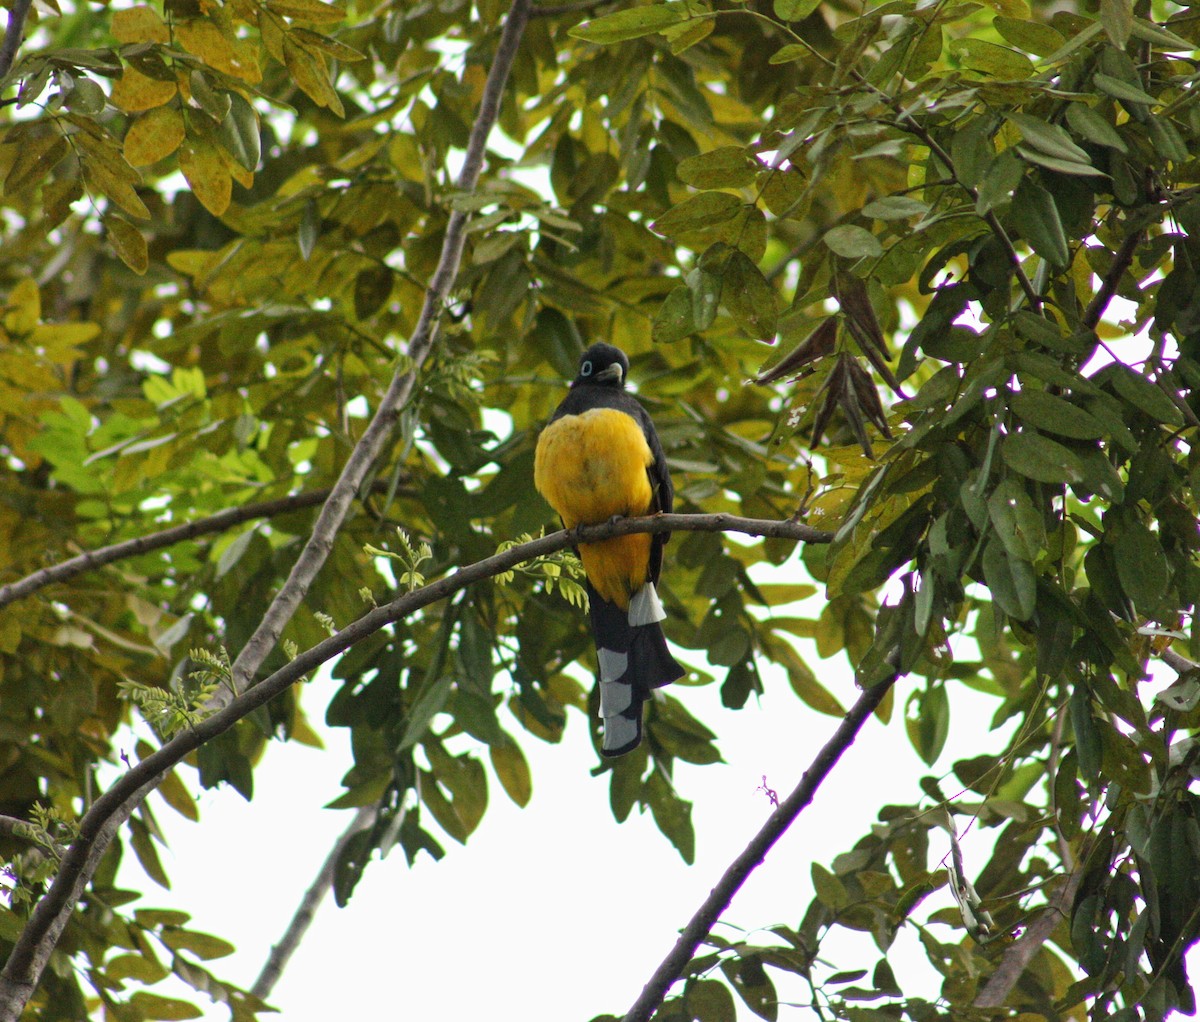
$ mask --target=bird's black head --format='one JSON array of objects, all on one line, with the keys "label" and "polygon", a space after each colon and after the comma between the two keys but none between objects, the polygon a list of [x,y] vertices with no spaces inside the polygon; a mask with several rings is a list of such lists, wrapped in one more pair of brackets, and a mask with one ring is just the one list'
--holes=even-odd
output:
[{"label": "bird's black head", "polygon": [[582,355],[578,374],[571,386],[591,385],[606,386],[620,389],[624,387],[629,366],[628,358],[621,350],[601,341],[590,346]]}]

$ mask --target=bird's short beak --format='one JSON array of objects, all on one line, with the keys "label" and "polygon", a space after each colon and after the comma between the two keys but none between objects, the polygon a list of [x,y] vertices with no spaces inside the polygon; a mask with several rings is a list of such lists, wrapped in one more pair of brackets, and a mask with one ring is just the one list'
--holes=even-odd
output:
[{"label": "bird's short beak", "polygon": [[614,363],[595,375],[594,382],[606,382],[613,381],[620,382],[622,378],[622,366],[618,363]]}]

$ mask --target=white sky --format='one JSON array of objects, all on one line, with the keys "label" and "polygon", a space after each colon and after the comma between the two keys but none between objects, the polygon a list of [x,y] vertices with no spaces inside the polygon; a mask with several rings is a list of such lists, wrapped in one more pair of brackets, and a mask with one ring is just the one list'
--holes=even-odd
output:
[{"label": "white sky", "polygon": [[[283,1021],[353,1017],[456,1020],[509,1018],[532,1022],[586,1021],[601,1013],[623,1014],[723,871],[765,819],[771,808],[760,787],[763,775],[783,798],[839,722],[806,708],[792,692],[782,672],[768,668],[767,694],[738,713],[720,708],[718,686],[672,689],[694,713],[714,727],[727,765],[677,765],[675,779],[680,794],[695,802],[696,864],[686,866],[646,813],[617,826],[608,807],[608,780],[588,774],[596,761],[581,715],[572,710],[565,740],[556,747],[526,735],[522,742],[535,776],[532,801],[523,811],[511,803],[489,770],[489,812],[465,847],[442,835],[426,817],[449,854],[439,863],[423,855],[410,871],[400,850],[369,866],[347,909],[325,903],[271,998]],[[178,907],[193,914],[191,927],[224,936],[239,946],[236,956],[211,963],[216,973],[248,988],[351,813],[319,808],[340,793],[339,778],[351,761],[344,732],[336,731],[325,753],[298,746],[273,746],[256,775],[255,800],[248,804],[227,788],[201,795],[201,825],[190,824],[156,800],[155,811],[172,844],[162,857],[175,889],[166,893],[141,880],[146,905]],[[867,830],[882,805],[917,801],[917,778],[927,772],[907,742],[899,699],[889,728],[872,718],[819,795],[735,899],[724,919],[743,928],[798,924],[811,896],[810,865],[814,857],[827,862]],[[979,752],[993,701],[959,688],[972,709],[951,719],[958,740],[939,765]],[[929,969],[904,930],[889,958],[900,981]],[[848,667],[817,664],[823,680],[848,707],[857,696]],[[836,968],[872,967],[880,955],[867,938],[831,962]],[[968,872],[981,870],[994,834],[973,832],[964,843]],[[807,986],[771,969],[781,1000],[806,1000]],[[333,691],[333,682],[317,680],[304,695],[314,718]],[[950,897],[942,890],[919,907],[920,919]],[[930,865],[947,852],[934,837]],[[938,984],[930,978],[919,992],[935,998]],[[206,1017],[226,1018],[226,1010],[213,1008]],[[739,1001],[739,1019],[755,1018]],[[782,1008],[782,1019],[800,1011]]]}]

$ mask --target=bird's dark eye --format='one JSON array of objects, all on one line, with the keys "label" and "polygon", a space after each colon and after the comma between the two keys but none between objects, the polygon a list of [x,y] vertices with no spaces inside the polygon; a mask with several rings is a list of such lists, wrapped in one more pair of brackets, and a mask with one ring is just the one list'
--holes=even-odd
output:
[{"label": "bird's dark eye", "polygon": [[591,360],[586,360],[581,364],[580,371],[580,375],[585,377],[592,375],[593,367]]}]

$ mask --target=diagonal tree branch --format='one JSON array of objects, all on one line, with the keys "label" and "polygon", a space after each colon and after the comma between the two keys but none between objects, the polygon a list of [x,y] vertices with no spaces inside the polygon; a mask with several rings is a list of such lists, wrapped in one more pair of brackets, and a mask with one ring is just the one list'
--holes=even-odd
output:
[{"label": "diagonal tree branch", "polygon": [[1005,952],[999,964],[975,999],[974,1006],[978,1008],[1000,1007],[1015,986],[1033,957],[1050,936],[1061,920],[1069,917],[1071,906],[1085,870],[1080,865],[1059,889],[1039,916]]},{"label": "diagonal tree branch", "polygon": [[890,689],[899,675],[893,674],[871,688],[863,691],[833,735],[817,754],[794,790],[778,807],[729,867],[681,933],[674,947],[655,971],[622,1022],[648,1022],[661,1005],[670,988],[681,976],[699,946],[750,875],[763,861],[776,842],[791,826],[805,807],[810,804],[816,792],[844,752],[854,741],[862,726]]},{"label": "diagonal tree branch", "polygon": [[252,995],[266,1001],[295,950],[303,939],[326,893],[332,888],[337,861],[343,849],[356,834],[372,824],[378,809],[372,805],[360,808],[347,828],[334,844],[312,884],[306,891],[283,936],[271,949],[266,963],[250,990]]},{"label": "diagonal tree branch", "polygon": [[3,40],[0,44],[0,79],[7,75],[12,67],[23,38],[24,24],[33,0],[15,0],[8,15],[7,26]]},{"label": "diagonal tree branch", "polygon": [[[287,579],[233,663],[233,689],[238,692],[248,687],[303,599],[325,561],[352,502],[370,468],[381,455],[414,389],[418,375],[436,340],[438,324],[461,263],[468,213],[455,207],[449,215],[440,258],[427,290],[421,312],[407,351],[407,368],[394,376],[372,420],[348,458],[339,477]],[[457,187],[462,192],[473,192],[482,170],[488,139],[497,119],[503,91],[529,15],[532,0],[513,0],[486,80],[478,114],[471,131]]]},{"label": "diagonal tree branch", "polygon": [[130,769],[96,800],[80,821],[78,835],[65,852],[57,875],[31,914],[0,975],[0,1022],[16,1022],[35,990],[51,953],[111,840],[136,807],[185,756],[225,731],[320,666],[386,625],[529,560],[556,552],[580,542],[592,542],[619,535],[681,531],[734,531],[762,537],[787,538],[805,542],[830,542],[833,534],[790,520],[755,520],[721,514],[693,515],[672,514],[614,521],[557,532],[506,549],[375,608],[345,628],[312,647],[187,730],[180,733]]}]

